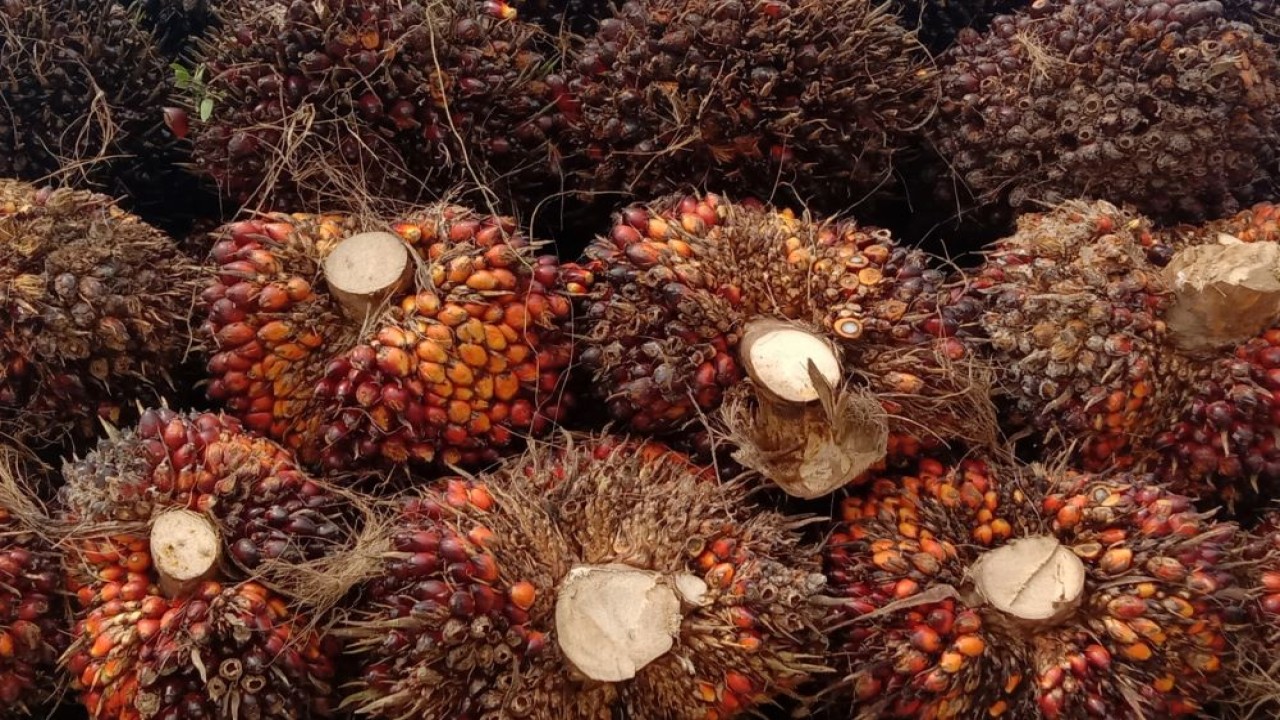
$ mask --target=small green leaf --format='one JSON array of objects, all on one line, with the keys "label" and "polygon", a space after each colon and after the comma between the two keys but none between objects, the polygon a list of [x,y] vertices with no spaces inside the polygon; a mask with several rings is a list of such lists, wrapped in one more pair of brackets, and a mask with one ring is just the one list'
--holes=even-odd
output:
[{"label": "small green leaf", "polygon": [[199,116],[201,121],[207,121],[211,116],[214,106],[214,99],[207,97],[200,102],[199,109]]},{"label": "small green leaf", "polygon": [[197,85],[203,84],[204,75],[207,67],[202,64],[197,67],[195,71],[194,78],[193,82]]},{"label": "small green leaf", "polygon": [[189,87],[191,80],[191,73],[184,67],[178,63],[174,63],[170,66],[174,73],[177,86],[183,89]]}]

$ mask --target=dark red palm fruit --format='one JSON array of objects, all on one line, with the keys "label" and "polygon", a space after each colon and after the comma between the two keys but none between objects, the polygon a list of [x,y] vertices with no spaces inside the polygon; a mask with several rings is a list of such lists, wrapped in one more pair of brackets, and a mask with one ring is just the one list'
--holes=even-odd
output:
[{"label": "dark red palm fruit", "polygon": [[[195,60],[204,80],[187,94],[196,167],[213,178],[224,195],[252,207],[352,210],[371,197],[412,202],[437,197],[461,182],[489,185],[503,201],[512,199],[526,211],[561,184],[557,138],[562,124],[564,81],[549,73],[550,61],[534,44],[541,31],[501,8],[472,0],[425,3],[396,0],[267,0],[261,3],[242,0],[224,6],[222,29],[201,42]],[[208,100],[207,119],[199,120],[199,107]]]},{"label": "dark red palm fruit", "polygon": [[26,718],[47,711],[56,698],[60,683],[58,659],[70,642],[69,622],[62,592],[62,559],[52,541],[44,534],[48,529],[45,518],[26,512],[35,508],[30,487],[37,471],[26,455],[6,445],[0,445],[0,479],[4,484],[5,501],[0,504],[0,703],[0,718]]},{"label": "dark red palm fruit", "polygon": [[[1238,592],[1229,557],[1239,528],[1198,513],[1189,499],[1160,489],[1153,475],[1026,471],[969,460],[952,467],[927,459],[912,471],[885,474],[873,482],[869,496],[846,498],[825,557],[830,589],[845,602],[832,616],[839,627],[834,655],[848,671],[846,697],[853,701],[846,713],[890,718],[989,717],[1064,719],[1193,716],[1222,691],[1231,658],[1225,630],[1233,622],[1227,609]],[[1016,547],[1044,549],[1037,555]]]},{"label": "dark red palm fruit", "polygon": [[[683,457],[657,445],[580,437],[561,450],[535,444],[529,454],[475,480],[455,478],[405,503],[381,575],[369,582],[350,629],[361,675],[345,705],[377,717],[475,719],[495,710],[529,718],[626,716],[684,719],[727,718],[757,707],[800,683],[817,667],[824,640],[814,627],[820,613],[813,601],[821,585],[816,556],[800,542],[792,520],[772,512],[750,513],[741,484],[722,484]],[[652,571],[665,578],[678,577],[698,601],[682,603],[678,642],[626,679],[584,683],[562,648],[561,637],[577,615],[556,616],[570,569],[620,562],[623,571]]]},{"label": "dark red palm fruit", "polygon": [[199,285],[196,270],[167,235],[119,209],[110,197],[85,191],[43,188],[5,179],[0,182],[0,314],[5,318],[0,333],[0,431],[35,448],[86,441],[98,434],[100,419],[115,423],[131,421],[135,402],[150,402],[173,387],[170,375],[182,364],[191,340],[187,311]]},{"label": "dark red palm fruit", "polygon": [[894,194],[898,181],[892,176],[895,164],[918,140],[920,128],[932,112],[940,92],[925,49],[886,7],[867,0],[839,0],[821,5],[791,0],[749,3],[702,0],[630,0],[572,55],[575,72],[569,86],[581,114],[571,126],[576,148],[592,163],[581,170],[580,192],[625,192],[643,200],[713,181],[718,189],[737,196],[778,197],[836,211]]},{"label": "dark red palm fruit", "polygon": [[[964,31],[939,61],[943,97],[928,133],[949,169],[937,184],[941,202],[954,204],[957,187],[973,193],[976,206],[1006,206],[1023,211],[1084,197],[1131,205],[1160,223],[1213,220],[1265,197],[1275,180],[1280,118],[1275,99],[1280,89],[1280,57],[1257,31],[1224,18],[1222,3],[1180,0],[1145,5],[1097,0],[1069,0],[1062,2],[1033,2],[1020,12],[995,18],[985,32]],[[1218,73],[1226,57],[1236,64],[1235,72]]]},{"label": "dark red palm fruit", "polygon": [[[597,238],[587,250],[585,265],[597,279],[581,327],[583,368],[592,372],[596,391],[614,419],[637,433],[675,434],[717,412],[725,416],[733,443],[760,447],[760,457],[798,442],[797,435],[831,439],[815,446],[814,455],[859,445],[858,434],[870,423],[880,425],[887,413],[892,432],[910,436],[933,434],[948,441],[964,438],[982,423],[978,411],[957,424],[955,407],[987,404],[985,389],[976,399],[967,394],[969,349],[953,335],[975,310],[974,301],[944,288],[944,274],[930,267],[925,254],[896,245],[888,231],[847,221],[821,221],[749,202],[731,203],[716,195],[667,198],[620,212],[609,235]],[[829,344],[840,360],[831,402],[810,403],[799,421],[782,408],[756,411],[772,395],[767,381],[752,375],[744,358],[753,329],[777,321]],[[876,396],[875,411],[860,411],[848,405],[868,390]],[[764,471],[776,482],[797,474],[796,468],[776,466]],[[812,432],[796,433],[796,426],[810,421]]]},{"label": "dark red palm fruit", "polygon": [[[86,458],[66,464],[60,499],[73,559],[68,563],[68,585],[79,601],[74,642],[64,660],[79,698],[94,718],[130,719],[210,717],[315,718],[330,717],[337,643],[315,630],[315,614],[269,587],[276,564],[312,561],[342,550],[350,542],[351,507],[299,470],[291,455],[276,443],[250,435],[232,418],[207,413],[182,415],[163,409],[145,411],[137,428],[114,433]],[[195,578],[173,578],[159,565],[173,562],[156,554],[157,522],[173,512],[195,513],[216,543],[205,574]]]},{"label": "dark red palm fruit", "polygon": [[1132,446],[1158,431],[1171,410],[1166,406],[1182,378],[1163,371],[1168,333],[1162,317],[1171,303],[1159,268],[1148,264],[1145,252],[1152,245],[1150,223],[1140,215],[1104,202],[1072,202],[1046,212],[1023,215],[1014,234],[997,242],[988,252],[983,265],[963,282],[966,294],[981,304],[980,320],[966,331],[980,335],[996,372],[996,384],[1001,394],[1003,428],[1010,432],[1032,428],[1048,445],[1073,443],[1083,467],[1092,470],[1132,464],[1146,448]]},{"label": "dark red palm fruit", "polygon": [[398,297],[373,331],[329,362],[315,392],[322,401],[324,463],[335,468],[371,462],[477,466],[518,450],[520,439],[542,435],[575,406],[575,397],[565,381],[575,353],[571,329],[575,298],[590,289],[594,277],[574,264],[562,264],[517,231],[512,219],[483,216],[456,206],[436,206],[393,226],[394,233],[420,251],[427,264],[427,278],[415,290]]}]

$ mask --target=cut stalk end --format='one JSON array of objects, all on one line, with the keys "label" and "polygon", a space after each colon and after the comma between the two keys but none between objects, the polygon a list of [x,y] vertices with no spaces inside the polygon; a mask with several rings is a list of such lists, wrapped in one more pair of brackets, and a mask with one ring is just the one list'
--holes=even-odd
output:
[{"label": "cut stalk end", "polygon": [[[681,595],[669,580],[659,573],[636,569],[623,564],[575,566],[565,578],[558,592],[555,610],[556,638],[567,660],[586,677],[600,682],[618,682],[634,678],[639,670],[672,649],[681,621]],[[696,590],[686,584],[683,590]]]},{"label": "cut stalk end", "polygon": [[991,607],[1019,621],[1048,625],[1057,623],[1069,616],[1079,605],[1084,595],[1085,569],[1082,561],[1054,537],[1039,536],[1018,539],[983,554],[969,571],[977,591]]},{"label": "cut stalk end", "polygon": [[207,517],[188,510],[171,510],[161,514],[153,520],[150,536],[150,545],[154,566],[159,576],[159,587],[168,597],[177,597],[188,593],[201,582],[211,579],[217,574],[220,551],[220,539],[216,528]]},{"label": "cut stalk end", "polygon": [[329,290],[338,300],[347,316],[355,322],[363,323],[371,312],[393,294],[407,287],[413,276],[413,263],[408,247],[398,236],[385,232],[370,232],[353,235],[340,242],[324,260],[323,269]]},{"label": "cut stalk end", "polygon": [[1165,270],[1166,280],[1174,293],[1175,300],[1166,317],[1168,327],[1177,344],[1185,350],[1195,351],[1208,350],[1245,341],[1262,333],[1280,319],[1280,244],[1273,242],[1244,243],[1229,236],[1222,236],[1217,243],[1186,248],[1175,255]]},{"label": "cut stalk end", "polygon": [[772,397],[788,403],[805,404],[819,400],[820,394],[811,377],[809,367],[811,362],[830,388],[838,387],[841,379],[839,359],[834,346],[825,338],[793,324],[770,318],[759,318],[748,322],[740,346],[740,355],[743,365],[755,384]]}]

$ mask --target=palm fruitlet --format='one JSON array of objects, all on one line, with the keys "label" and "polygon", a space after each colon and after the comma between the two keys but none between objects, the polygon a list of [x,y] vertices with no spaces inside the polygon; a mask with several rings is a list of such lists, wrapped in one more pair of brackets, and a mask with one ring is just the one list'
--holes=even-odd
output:
[{"label": "palm fruitlet", "polygon": [[268,0],[234,2],[224,9],[224,28],[210,36],[197,53],[203,80],[188,96],[193,110],[209,99],[213,105],[206,121],[190,121],[197,165],[212,176],[226,196],[254,207],[337,208],[349,198],[370,196],[411,201],[433,197],[461,181],[487,183],[505,199],[515,193],[530,204],[559,187],[559,153],[554,140],[563,122],[559,108],[566,105],[564,82],[546,72],[550,61],[535,48],[536,26],[512,18],[516,12],[503,2],[368,0]]},{"label": "palm fruitlet", "polygon": [[1237,526],[1208,520],[1187,498],[1165,492],[1150,475],[1100,475],[995,467],[973,458],[951,468],[927,459],[913,470],[876,477],[868,496],[846,499],[826,557],[831,592],[845,600],[833,617],[840,624],[835,657],[844,659],[853,706],[844,712],[851,717],[914,718],[1037,718],[1052,719],[1184,717],[1196,714],[1221,690],[1231,658],[1225,631],[1237,591],[1228,556]]},{"label": "palm fruitlet", "polygon": [[[622,211],[609,235],[598,239],[586,250],[586,266],[596,279],[582,326],[582,361],[613,418],[638,433],[672,434],[711,415],[713,434],[729,434],[740,461],[797,495],[815,497],[846,483],[886,455],[887,431],[955,440],[995,424],[985,409],[985,389],[969,404],[971,378],[962,372],[967,349],[952,336],[973,301],[951,304],[942,273],[929,267],[923,253],[898,246],[886,230],[845,222],[819,221],[752,203],[733,204],[716,195],[667,199]],[[954,413],[963,404],[963,422]]]},{"label": "palm fruitlet", "polygon": [[749,512],[743,484],[718,484],[713,475],[659,445],[579,437],[560,449],[539,444],[523,457],[477,479],[456,478],[404,504],[382,573],[369,582],[349,632],[359,665],[359,680],[345,703],[362,715],[409,720],[474,720],[481,717],[542,719],[622,717],[681,720],[728,718],[761,706],[823,668],[814,654],[824,645],[815,623],[823,614],[815,600],[823,585],[816,554],[800,544],[794,521],[773,512]]},{"label": "palm fruitlet", "polygon": [[35,717],[55,699],[60,681],[57,661],[70,641],[69,620],[63,600],[61,559],[49,538],[42,534],[47,520],[33,499],[32,480],[40,475],[38,465],[24,453],[5,445],[0,446],[0,537],[0,703],[0,718],[13,719]]},{"label": "palm fruitlet", "polygon": [[197,180],[179,166],[189,160],[189,150],[163,122],[163,108],[170,103],[170,70],[147,30],[139,25],[137,15],[115,2],[100,0],[13,0],[0,9],[0,99],[6,108],[0,121],[0,177],[43,183],[56,178],[60,184],[107,193],[119,199],[126,208],[173,233],[185,229],[195,215],[209,211],[209,198]]},{"label": "palm fruitlet", "polygon": [[1280,57],[1255,29],[1225,19],[1221,2],[1200,0],[1171,0],[1155,3],[1118,2],[1113,0],[1039,0],[1021,12],[996,18],[984,34],[966,30],[940,61],[944,96],[931,131],[933,142],[953,172],[939,187],[950,198],[956,185],[968,189],[980,205],[1009,205],[1018,210],[1087,196],[1131,205],[1160,222],[1212,220],[1262,198],[1276,183],[1280,159]]},{"label": "palm fruitlet", "polygon": [[94,437],[101,419],[121,423],[137,400],[148,402],[169,387],[168,373],[180,364],[191,340],[186,313],[198,292],[197,272],[165,234],[117,208],[109,197],[85,191],[36,187],[12,180],[0,180],[0,304],[5,320],[0,333],[0,431],[34,446]]},{"label": "palm fruitlet", "polygon": [[287,451],[269,440],[252,437],[232,418],[208,413],[181,415],[167,409],[145,411],[136,429],[114,433],[83,460],[68,462],[60,498],[73,558],[68,561],[68,583],[78,602],[74,643],[65,657],[75,691],[93,719],[107,720],[210,718],[302,719],[331,716],[337,643],[315,630],[315,618],[301,615],[299,605],[270,587],[282,564],[312,561],[347,547],[350,508],[337,496],[302,474]]},{"label": "palm fruitlet", "polygon": [[252,429],[279,440],[309,462],[344,467],[367,462],[480,463],[496,460],[519,435],[542,433],[572,406],[573,398],[562,385],[573,354],[569,331],[573,296],[583,293],[592,282],[588,273],[535,253],[537,246],[518,233],[512,219],[482,216],[455,205],[434,205],[369,233],[354,217],[267,214],[224,227],[211,253],[215,276],[202,296],[205,332],[212,340],[210,397],[223,403]]},{"label": "palm fruitlet", "polygon": [[710,183],[727,193],[801,200],[833,211],[894,188],[892,172],[897,155],[916,141],[919,129],[937,103],[939,90],[925,50],[886,8],[868,0],[733,2],[705,0],[629,0],[576,53],[576,72],[570,86],[582,112],[572,136],[592,163],[580,183],[582,191],[632,193],[643,199]]}]

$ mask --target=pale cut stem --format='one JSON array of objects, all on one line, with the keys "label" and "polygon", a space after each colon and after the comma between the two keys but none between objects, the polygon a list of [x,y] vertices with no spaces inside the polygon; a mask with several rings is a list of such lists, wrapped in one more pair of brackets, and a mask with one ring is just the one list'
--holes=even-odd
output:
[{"label": "pale cut stem", "polygon": [[1273,242],[1244,243],[1228,235],[1222,235],[1217,244],[1199,245],[1184,249],[1175,255],[1165,270],[1165,280],[1173,291],[1175,301],[1165,316],[1167,327],[1178,346],[1187,351],[1206,351],[1243,342],[1259,335],[1280,320],[1280,244]]},{"label": "pale cut stem", "polygon": [[371,312],[382,304],[387,298],[408,286],[413,276],[413,261],[407,245],[396,235],[385,232],[370,232],[350,236],[340,242],[324,260],[323,269],[328,288],[341,305],[348,318],[362,325]]},{"label": "pale cut stem", "polygon": [[1038,536],[1018,539],[984,553],[969,570],[977,591],[991,607],[1019,621],[1049,625],[1059,622],[1075,611],[1084,596],[1085,568],[1079,557],[1052,536]]},{"label": "pale cut stem", "polygon": [[811,361],[830,388],[839,387],[841,376],[839,358],[834,346],[828,339],[788,322],[770,318],[756,318],[745,325],[739,353],[743,366],[758,388],[774,399],[791,404],[806,404],[819,400],[820,394],[810,375],[809,366]]},{"label": "pale cut stem", "polygon": [[159,587],[165,595],[172,598],[187,594],[202,582],[217,577],[220,552],[220,540],[218,532],[211,520],[205,516],[188,510],[168,510],[153,520],[150,536],[150,547],[154,566],[159,578]]},{"label": "pale cut stem", "polygon": [[682,619],[681,598],[691,594],[701,601],[697,585],[686,580],[679,581],[657,573],[619,564],[577,566],[569,571],[558,592],[555,609],[555,624],[557,641],[567,660],[586,677],[600,682],[619,682],[634,678],[639,670],[668,652],[673,647]]}]

